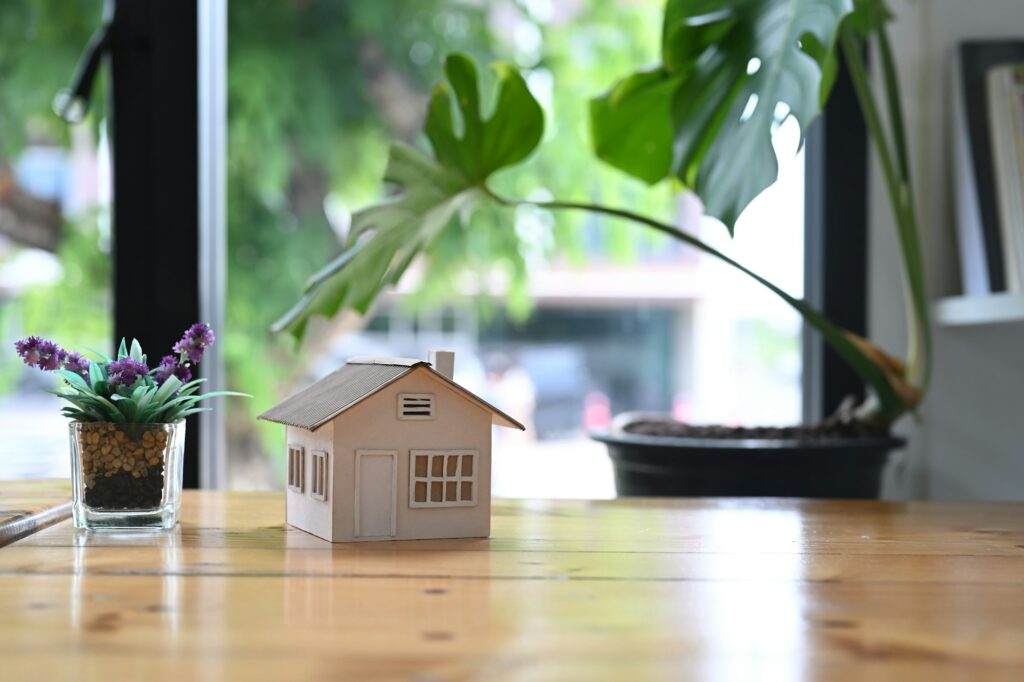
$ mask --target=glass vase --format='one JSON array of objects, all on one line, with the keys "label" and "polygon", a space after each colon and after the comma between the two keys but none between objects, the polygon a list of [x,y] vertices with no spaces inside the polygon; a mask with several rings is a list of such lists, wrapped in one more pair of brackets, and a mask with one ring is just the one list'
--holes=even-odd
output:
[{"label": "glass vase", "polygon": [[185,437],[185,420],[172,423],[133,424],[106,422],[73,422],[69,425],[72,462],[73,504],[73,519],[75,527],[93,529],[172,528],[176,523],[181,498],[183,453]]}]

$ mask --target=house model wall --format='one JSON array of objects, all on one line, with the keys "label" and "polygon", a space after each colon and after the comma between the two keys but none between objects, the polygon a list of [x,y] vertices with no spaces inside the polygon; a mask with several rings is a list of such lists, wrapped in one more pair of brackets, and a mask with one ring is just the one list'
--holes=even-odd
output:
[{"label": "house model wall", "polygon": [[455,360],[452,353],[432,352],[432,363],[400,358],[356,358],[321,381],[264,413],[259,418],[287,425],[287,468],[286,517],[289,524],[333,542],[405,539],[485,537],[490,533],[491,424],[523,429],[522,425],[451,380]]}]

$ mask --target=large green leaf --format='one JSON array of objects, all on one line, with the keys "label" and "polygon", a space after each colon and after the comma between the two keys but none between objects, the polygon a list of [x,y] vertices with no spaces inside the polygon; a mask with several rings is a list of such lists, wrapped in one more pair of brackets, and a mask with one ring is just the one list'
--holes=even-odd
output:
[{"label": "large green leaf", "polygon": [[392,144],[384,179],[398,187],[399,193],[356,213],[343,252],[309,280],[303,298],[271,328],[275,331],[286,330],[301,340],[312,315],[331,317],[344,308],[364,313],[384,287],[396,284],[415,257],[425,253],[445,230],[465,217],[477,200],[487,193],[484,182],[496,171],[524,160],[537,147],[543,133],[543,113],[520,74],[509,65],[496,64],[497,92],[492,113],[486,119],[482,111],[476,68],[469,58],[457,54],[448,56],[445,65],[446,81],[433,90],[424,127],[434,153],[434,157],[402,144]]},{"label": "large green leaf", "polygon": [[608,163],[652,185],[670,174],[672,162],[672,142],[674,134],[670,113],[670,104],[682,79],[662,69],[636,73],[619,82],[607,93],[592,100],[590,104],[590,126],[595,154]]},{"label": "large green leaf", "polygon": [[[632,75],[592,103],[593,136],[597,155],[618,168],[651,183],[673,174],[698,192],[708,213],[719,218],[731,229],[745,206],[777,178],[778,167],[770,132],[781,116],[794,116],[804,132],[818,112],[830,84],[838,25],[852,9],[852,0],[669,0],[665,12],[661,69]],[[671,130],[671,164],[665,165],[666,130]],[[621,133],[630,120],[643,121],[630,136]],[[648,115],[642,119],[636,113],[642,109]],[[593,115],[596,107],[603,115]]]}]

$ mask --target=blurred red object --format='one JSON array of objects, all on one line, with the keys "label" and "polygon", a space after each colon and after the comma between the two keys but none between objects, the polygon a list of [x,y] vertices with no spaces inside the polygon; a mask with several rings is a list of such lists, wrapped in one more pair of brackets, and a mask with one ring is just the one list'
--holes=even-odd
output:
[{"label": "blurred red object", "polygon": [[688,423],[692,421],[694,411],[693,407],[693,403],[688,393],[679,393],[674,397],[672,412],[672,417],[679,422]]},{"label": "blurred red object", "polygon": [[611,414],[610,401],[607,395],[599,391],[591,391],[585,396],[584,403],[583,425],[584,431],[604,430],[608,428],[611,422]]}]

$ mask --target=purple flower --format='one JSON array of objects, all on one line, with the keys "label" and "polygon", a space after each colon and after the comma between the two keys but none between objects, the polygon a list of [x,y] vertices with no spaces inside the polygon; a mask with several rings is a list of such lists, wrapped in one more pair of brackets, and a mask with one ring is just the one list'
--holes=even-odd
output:
[{"label": "purple flower", "polygon": [[189,367],[179,364],[179,360],[177,356],[171,355],[166,355],[161,361],[159,365],[155,370],[153,375],[158,384],[163,384],[171,376],[177,377],[182,383],[186,383],[191,380],[192,376]]},{"label": "purple flower", "polygon": [[59,369],[67,356],[66,351],[62,350],[53,342],[41,339],[38,337],[32,336],[15,342],[16,351],[22,358],[26,365],[48,371]]},{"label": "purple flower", "polygon": [[113,386],[120,385],[129,386],[133,385],[140,376],[148,374],[149,368],[143,363],[129,358],[125,358],[110,363],[107,368],[109,384]]},{"label": "purple flower", "polygon": [[55,343],[48,341],[43,341],[39,346],[40,357],[39,364],[39,368],[48,371],[59,369],[62,365],[68,353],[60,348]]},{"label": "purple flower", "polygon": [[78,353],[73,352],[68,354],[64,360],[63,369],[76,373],[84,378],[88,378],[89,374],[89,362]]},{"label": "purple flower", "polygon": [[213,344],[215,340],[215,335],[209,326],[204,323],[196,323],[190,327],[173,347],[173,351],[179,354],[183,364],[186,360],[194,364],[200,361],[206,348]]},{"label": "purple flower", "polygon": [[31,367],[38,367],[40,357],[39,346],[43,341],[39,337],[31,336],[15,342],[16,351],[26,364]]}]

